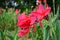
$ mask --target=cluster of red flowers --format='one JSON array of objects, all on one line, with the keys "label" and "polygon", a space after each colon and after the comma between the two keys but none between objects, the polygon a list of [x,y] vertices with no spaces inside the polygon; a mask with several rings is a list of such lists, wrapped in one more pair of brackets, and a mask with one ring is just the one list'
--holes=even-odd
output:
[{"label": "cluster of red flowers", "polygon": [[[51,8],[47,6],[45,9],[43,6],[43,4],[41,4],[37,6],[36,10],[33,10],[29,15],[25,15],[25,13],[23,13],[19,15],[17,21],[18,19],[17,26],[19,26],[21,28],[18,32],[18,36],[22,36],[26,35],[29,31],[30,33],[30,29],[31,27],[34,28],[36,26],[32,24],[37,24],[35,23],[40,22],[40,27],[42,27],[42,23],[41,22],[44,17],[50,13]],[[32,25],[33,25],[34,26],[32,26]]]}]

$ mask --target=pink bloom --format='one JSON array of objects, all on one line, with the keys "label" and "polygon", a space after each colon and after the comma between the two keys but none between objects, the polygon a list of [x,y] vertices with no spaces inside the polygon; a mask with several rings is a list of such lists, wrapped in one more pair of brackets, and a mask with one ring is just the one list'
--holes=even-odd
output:
[{"label": "pink bloom", "polygon": [[36,12],[37,12],[38,15],[37,16],[38,20],[42,20],[44,17],[50,13],[51,8],[49,7],[44,8],[42,4],[40,4],[37,8]]},{"label": "pink bloom", "polygon": [[28,28],[30,25],[30,20],[29,16],[28,16],[23,13],[18,16],[18,21],[17,26],[19,26],[21,28]]},{"label": "pink bloom", "polygon": [[18,36],[22,36],[26,35],[29,31],[29,29],[24,29],[26,30],[19,30],[18,32]]},{"label": "pink bloom", "polygon": [[49,14],[51,9],[51,8],[47,6],[45,10],[45,16]]},{"label": "pink bloom", "polygon": [[[50,13],[51,8],[47,6],[45,9],[41,3],[39,6],[38,4],[36,11],[32,11],[30,14],[31,17],[35,17],[36,18],[31,18],[32,22],[31,20],[31,23],[34,24],[38,18],[38,21],[41,21],[44,17]],[[42,23],[40,23],[40,27],[42,27]],[[33,20],[32,21],[32,19],[33,19]]]},{"label": "pink bloom", "polygon": [[[35,19],[31,21],[35,22],[36,19],[38,19],[38,21],[41,21],[44,17],[50,13],[51,8],[47,6],[45,9],[41,3],[39,6],[38,4],[36,11],[32,11],[30,14],[30,17],[34,17],[30,19]],[[32,22],[32,24],[33,24],[33,23]]]},{"label": "pink bloom", "polygon": [[34,17],[30,17],[31,22],[30,25],[34,24],[36,20],[36,18]]},{"label": "pink bloom", "polygon": [[26,13],[23,13],[18,16],[18,21],[17,26],[18,26],[22,29],[18,31],[18,36],[23,36],[27,34],[29,32],[30,24],[31,20],[30,22],[30,17],[26,15],[24,14]]},{"label": "pink bloom", "polygon": [[34,24],[36,20],[36,15],[37,17],[36,12],[33,11],[29,14],[30,18],[30,22],[31,21],[30,25]]},{"label": "pink bloom", "polygon": [[37,6],[36,12],[40,13],[41,15],[42,13],[45,9],[43,5],[41,4]]},{"label": "pink bloom", "polygon": [[15,13],[18,14],[19,12],[18,8],[17,10],[16,8]]}]

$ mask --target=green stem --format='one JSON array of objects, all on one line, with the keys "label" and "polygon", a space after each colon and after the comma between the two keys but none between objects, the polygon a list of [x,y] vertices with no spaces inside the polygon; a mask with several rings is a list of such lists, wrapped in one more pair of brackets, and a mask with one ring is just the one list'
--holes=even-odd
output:
[{"label": "green stem", "polygon": [[43,40],[45,40],[46,36],[45,31],[46,33],[46,28],[43,28]]},{"label": "green stem", "polygon": [[54,16],[55,14],[55,0],[53,0],[53,6]]},{"label": "green stem", "polygon": [[2,40],[6,40],[6,30],[2,31],[1,32],[1,36]]},{"label": "green stem", "polygon": [[52,23],[51,23],[47,21],[50,28],[51,28],[55,38],[55,40],[57,40],[56,34],[54,29]]},{"label": "green stem", "polygon": [[17,34],[18,30],[18,27],[16,27],[14,36],[14,40],[18,40]]},{"label": "green stem", "polygon": [[46,9],[46,4],[47,4],[45,1],[45,7]]}]

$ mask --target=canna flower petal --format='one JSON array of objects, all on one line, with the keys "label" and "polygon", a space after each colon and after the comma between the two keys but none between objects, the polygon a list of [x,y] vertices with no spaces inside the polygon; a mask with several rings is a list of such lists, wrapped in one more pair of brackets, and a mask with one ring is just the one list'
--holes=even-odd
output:
[{"label": "canna flower petal", "polygon": [[49,14],[51,9],[51,8],[47,6],[47,7],[44,12],[45,12],[45,16]]},{"label": "canna flower petal", "polygon": [[29,16],[28,16],[23,13],[24,14],[19,15],[18,20],[17,26],[19,26],[21,28],[28,28],[26,27],[30,26],[30,20]]},{"label": "canna flower petal", "polygon": [[40,13],[40,14],[45,10],[43,5],[40,3],[41,4],[37,6],[36,12]]},{"label": "canna flower petal", "polygon": [[30,21],[31,21],[30,25],[34,24],[36,20],[36,16],[37,16],[36,12],[32,11],[29,15],[30,17]]},{"label": "canna flower petal", "polygon": [[22,36],[26,35],[29,31],[29,29],[24,29],[26,30],[19,30],[17,36]]}]

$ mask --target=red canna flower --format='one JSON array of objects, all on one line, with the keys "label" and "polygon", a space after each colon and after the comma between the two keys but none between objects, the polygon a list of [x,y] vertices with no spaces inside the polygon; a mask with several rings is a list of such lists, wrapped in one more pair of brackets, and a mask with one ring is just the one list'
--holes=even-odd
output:
[{"label": "red canna flower", "polygon": [[51,8],[47,6],[45,9],[41,3],[40,5],[38,5],[36,10],[31,12],[28,16],[26,15],[25,14],[25,13],[20,14],[18,17],[18,21],[17,26],[18,26],[22,29],[24,30],[19,30],[18,35],[19,36],[23,36],[27,34],[30,30],[30,27],[35,28],[35,26],[31,26],[35,23],[37,22],[35,21],[40,22],[40,26],[42,29],[42,25],[41,20],[47,15],[48,15],[51,9]]},{"label": "red canna flower", "polygon": [[51,9],[51,8],[47,6],[45,9],[41,3],[39,6],[38,4],[36,11],[32,11],[30,14],[33,18],[34,16],[36,20],[37,17],[38,21],[40,21],[47,15],[48,15]]},{"label": "red canna flower", "polygon": [[38,20],[42,20],[44,17],[50,13],[51,8],[49,7],[44,8],[42,4],[41,4],[37,7],[36,11],[38,15],[37,16]]},{"label": "red canna flower", "polygon": [[30,20],[29,16],[28,16],[23,13],[18,16],[18,21],[17,26],[19,26],[21,28],[28,28],[30,25]]}]

